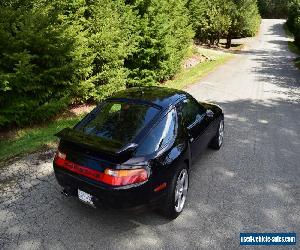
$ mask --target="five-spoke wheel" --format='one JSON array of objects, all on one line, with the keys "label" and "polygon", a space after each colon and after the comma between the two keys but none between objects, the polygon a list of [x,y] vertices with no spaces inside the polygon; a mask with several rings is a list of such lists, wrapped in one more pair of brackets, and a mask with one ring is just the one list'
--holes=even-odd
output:
[{"label": "five-spoke wheel", "polygon": [[175,196],[175,210],[179,213],[182,211],[185,203],[188,189],[188,173],[186,169],[182,169],[178,177],[174,194]]}]

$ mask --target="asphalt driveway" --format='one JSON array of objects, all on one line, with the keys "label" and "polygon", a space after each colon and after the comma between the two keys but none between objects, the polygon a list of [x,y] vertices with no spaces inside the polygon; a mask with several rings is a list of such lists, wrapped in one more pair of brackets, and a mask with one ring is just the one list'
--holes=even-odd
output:
[{"label": "asphalt driveway", "polygon": [[122,212],[90,208],[75,199],[63,197],[60,193],[61,189],[55,181],[51,163],[53,155],[52,151],[41,154],[33,154],[0,170],[0,249],[161,249],[232,249],[239,248],[239,232],[295,232],[300,233],[300,71],[293,66],[292,60],[295,56],[287,50],[287,39],[282,28],[283,20],[263,20],[260,35],[252,41],[250,46],[228,63],[187,90],[199,99],[217,103],[224,108],[226,129],[225,143],[222,149],[217,152],[208,149],[195,163],[192,171],[191,184],[186,209],[180,217],[171,222],[151,211],[131,212]]}]

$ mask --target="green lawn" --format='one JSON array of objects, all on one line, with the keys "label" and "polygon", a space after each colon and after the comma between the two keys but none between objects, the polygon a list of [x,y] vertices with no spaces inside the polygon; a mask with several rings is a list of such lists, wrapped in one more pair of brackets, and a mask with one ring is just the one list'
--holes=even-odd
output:
[{"label": "green lawn", "polygon": [[175,79],[170,81],[166,82],[164,86],[167,87],[179,89],[183,89],[189,85],[190,85],[196,82],[203,77],[220,65],[224,64],[227,61],[233,57],[233,54],[214,51],[207,49],[202,49],[198,52],[212,58],[213,58],[213,60],[200,63],[197,65],[191,68],[183,70],[175,76]]},{"label": "green lawn", "polygon": [[51,147],[55,146],[57,139],[54,134],[66,127],[74,126],[81,118],[81,116],[77,117],[62,119],[50,122],[49,124],[37,127],[30,128],[18,130],[13,138],[9,139],[1,140],[0,143],[0,166],[7,160],[11,158],[33,152],[43,147]]},{"label": "green lawn", "polygon": [[[56,121],[51,121],[47,124],[18,130],[12,138],[8,139],[1,139],[0,144],[0,167],[6,161],[15,157],[24,155],[38,150],[44,147],[56,147],[57,138],[53,135],[65,127],[70,127],[77,123],[81,119],[83,115],[80,116],[55,120]],[[232,57],[232,54],[211,50],[202,48],[204,49],[197,49],[194,53],[207,56],[213,60],[209,61],[206,61],[191,68],[182,70],[173,80],[167,82],[162,86],[182,89],[194,83],[220,65],[224,63]]]}]

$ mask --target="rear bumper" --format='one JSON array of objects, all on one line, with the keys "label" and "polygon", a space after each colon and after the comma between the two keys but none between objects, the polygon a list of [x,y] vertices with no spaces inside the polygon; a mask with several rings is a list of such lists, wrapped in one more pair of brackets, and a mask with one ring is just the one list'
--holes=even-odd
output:
[{"label": "rear bumper", "polygon": [[98,183],[83,176],[80,176],[69,171],[56,166],[54,165],[54,170],[56,178],[58,182],[70,195],[74,196],[78,196],[78,189],[87,192],[93,196],[93,202],[96,207],[108,207],[116,209],[127,209],[144,206],[148,206],[152,207],[157,205],[161,200],[163,198],[163,194],[155,194],[152,190],[152,186],[149,181],[143,184],[137,186],[125,187],[118,188],[107,185],[100,183]]}]

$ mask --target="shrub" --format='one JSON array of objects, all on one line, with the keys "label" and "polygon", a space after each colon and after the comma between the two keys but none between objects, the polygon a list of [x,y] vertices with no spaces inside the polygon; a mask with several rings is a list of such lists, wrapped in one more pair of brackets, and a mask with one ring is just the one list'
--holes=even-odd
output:
[{"label": "shrub", "polygon": [[232,2],[223,0],[215,0],[211,1],[207,0],[191,0],[189,3],[189,11],[190,21],[192,25],[195,32],[195,37],[199,42],[206,43],[212,45],[219,42],[219,39],[227,36],[229,28],[231,24],[231,19],[230,12],[233,7]]},{"label": "shrub", "polygon": [[228,32],[227,39],[227,47],[231,47],[231,39],[234,38],[244,37],[251,36],[255,35],[259,28],[260,21],[260,17],[256,0],[232,0],[233,6],[230,12],[231,20],[231,24]]},{"label": "shrub", "polygon": [[195,36],[200,42],[212,44],[218,43],[219,39],[227,37],[228,41],[227,45],[230,47],[232,38],[239,37],[251,36],[255,35],[259,27],[260,19],[256,0],[231,0],[227,1],[223,0],[215,0],[211,1],[207,0],[191,0],[189,3],[190,20],[194,29],[196,36]]},{"label": "shrub", "polygon": [[260,13],[263,18],[286,18],[288,14],[288,4],[289,0],[258,0],[258,5]]},{"label": "shrub", "polygon": [[[205,0],[150,0],[43,0],[8,0],[0,2],[0,128],[12,126],[21,126],[47,120],[64,109],[71,103],[76,103],[90,101],[95,102],[126,86],[149,85],[172,78],[180,68],[190,46],[195,30],[196,38],[211,43],[216,43],[220,38],[229,35],[244,35],[249,34],[253,31],[257,21],[251,0],[241,0],[237,2],[251,3],[251,8],[242,7],[239,11],[245,11],[237,18],[232,14],[237,6],[236,1],[216,0],[211,1]],[[248,19],[251,14],[254,20]],[[238,27],[237,23],[243,24]]]},{"label": "shrub", "polygon": [[[79,53],[75,54],[75,52],[81,49],[76,47],[75,39],[79,39],[77,34],[81,27],[74,26],[70,31],[68,24],[57,22],[56,18],[50,15],[57,14],[51,10],[51,6],[47,5],[40,6],[38,1],[37,4],[33,4],[31,8],[21,6],[16,8],[13,5],[1,6],[0,11],[0,101],[1,108],[0,121],[0,127],[14,124],[20,125],[37,121],[45,121],[51,116],[65,107],[69,101],[68,97],[71,92],[71,87],[77,83],[76,73],[74,74],[78,69],[78,65],[86,66],[88,59]],[[80,74],[84,78],[84,71],[89,71],[85,69]],[[45,109],[46,105],[49,109]]]},{"label": "shrub", "polygon": [[287,24],[289,29],[294,35],[295,40],[295,44],[299,47],[300,47],[300,0],[292,0],[289,5],[289,9],[288,16]]},{"label": "shrub", "polygon": [[121,1],[111,1],[107,0],[89,1],[82,0],[72,1],[63,1],[37,0],[33,1],[11,0],[2,4],[0,11],[0,92],[0,127],[15,125],[19,126],[48,120],[52,116],[62,110],[71,102],[96,101],[108,95],[114,91],[125,87],[127,70],[124,66],[124,60],[133,50],[135,46],[133,27],[134,15],[129,7]]},{"label": "shrub", "polygon": [[112,94],[115,91],[125,88],[127,79],[128,71],[124,64],[126,58],[136,51],[137,42],[137,38],[136,16],[133,12],[130,6],[125,5],[124,1],[118,0],[114,1],[108,0],[96,0],[94,1],[87,1],[86,9],[84,13],[85,20],[85,29],[87,32],[88,43],[93,55],[92,66],[92,73],[88,79],[78,86],[76,94],[81,100],[92,100],[97,101]]},{"label": "shrub", "polygon": [[125,65],[129,71],[128,86],[145,85],[151,85],[157,82],[168,79],[176,73],[180,67],[183,59],[191,42],[193,34],[191,27],[188,22],[188,13],[185,5],[187,1],[181,0],[169,0],[163,1],[157,0],[147,1],[137,0],[128,2],[136,12],[138,17],[137,20],[139,33],[137,50],[125,60]]},{"label": "shrub", "polygon": [[191,27],[188,22],[188,15],[186,7],[186,0],[151,1],[135,0],[72,0],[68,1],[54,0],[7,0],[0,4],[0,113],[0,128],[11,126],[21,126],[47,120],[74,102],[97,101],[111,94],[115,91],[133,85],[147,85],[168,79],[175,74],[180,67],[193,35]]}]

